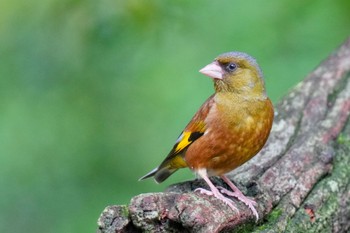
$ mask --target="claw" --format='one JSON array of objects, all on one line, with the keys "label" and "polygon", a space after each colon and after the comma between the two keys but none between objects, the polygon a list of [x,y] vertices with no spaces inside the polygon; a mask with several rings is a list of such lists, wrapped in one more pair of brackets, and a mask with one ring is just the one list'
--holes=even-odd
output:
[{"label": "claw", "polygon": [[233,210],[238,213],[240,211],[234,206],[233,201],[226,197],[222,194],[220,192],[214,185],[210,180],[207,174],[207,173],[206,169],[199,169],[197,172],[206,182],[209,186],[210,187],[210,191],[202,188],[198,188],[194,191],[199,191],[199,192],[210,196],[214,196],[218,199],[222,201],[226,204]]},{"label": "claw", "polygon": [[252,211],[256,218],[256,221],[258,221],[259,217],[258,213],[255,207],[253,206],[257,206],[257,203],[253,200],[247,197],[230,181],[227,177],[223,175],[222,178],[230,187],[233,191],[233,192],[226,189],[222,187],[218,187],[220,190],[220,192],[226,194],[226,195],[235,197],[249,207],[250,210]]},{"label": "claw", "polygon": [[[257,203],[252,199],[243,195],[243,194],[241,195],[238,193],[230,191],[220,186],[216,187],[220,190],[220,192],[229,196],[235,197],[236,198],[245,204],[249,206],[249,205],[250,204],[254,206],[257,206]],[[246,203],[250,203],[248,204]]]},{"label": "claw", "polygon": [[213,196],[214,195],[213,192],[210,191],[203,188],[198,188],[193,191],[195,192],[201,192],[199,193],[203,194],[210,196]]},{"label": "claw", "polygon": [[203,194],[210,196],[214,196],[218,199],[222,201],[226,204],[233,210],[238,213],[239,213],[239,211],[234,205],[232,200],[224,196],[217,190],[217,192],[216,193],[214,189],[214,191],[210,191],[202,188],[198,188],[194,190],[197,191]]}]

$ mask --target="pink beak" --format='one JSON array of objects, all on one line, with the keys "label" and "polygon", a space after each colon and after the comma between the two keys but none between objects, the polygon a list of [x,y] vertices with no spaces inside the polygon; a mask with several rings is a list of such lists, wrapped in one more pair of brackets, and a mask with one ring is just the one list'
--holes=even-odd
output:
[{"label": "pink beak", "polygon": [[224,71],[221,67],[217,61],[214,61],[206,66],[200,70],[198,71],[201,73],[214,79],[223,79],[223,75]]}]

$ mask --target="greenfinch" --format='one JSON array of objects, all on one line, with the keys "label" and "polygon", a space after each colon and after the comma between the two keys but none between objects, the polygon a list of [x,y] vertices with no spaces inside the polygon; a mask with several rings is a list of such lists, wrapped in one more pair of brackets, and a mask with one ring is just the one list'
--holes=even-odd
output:
[{"label": "greenfinch", "polygon": [[[144,176],[140,180],[152,177],[159,183],[163,181],[180,168],[188,167],[208,183],[210,190],[199,188],[195,190],[208,195],[212,195],[221,200],[234,210],[238,211],[233,202],[228,196],[233,196],[247,205],[252,211],[258,221],[258,213],[255,208],[256,202],[243,194],[225,174],[243,164],[254,156],[261,150],[268,138],[272,126],[274,115],[273,105],[267,95],[265,89],[263,74],[255,59],[245,53],[239,52],[229,52],[220,55],[211,63],[200,70],[201,73],[213,79],[215,93],[206,100],[185,128],[176,141],[174,146],[168,155],[159,166]],[[221,187],[217,188],[210,180],[210,176],[220,176],[232,190],[228,190]]]}]

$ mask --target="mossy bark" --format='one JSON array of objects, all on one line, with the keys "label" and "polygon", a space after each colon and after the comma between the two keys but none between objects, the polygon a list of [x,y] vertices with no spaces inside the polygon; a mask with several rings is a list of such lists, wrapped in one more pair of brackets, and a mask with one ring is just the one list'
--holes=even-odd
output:
[{"label": "mossy bark", "polygon": [[[350,123],[349,119],[350,107],[350,38],[345,43],[291,91],[276,107],[276,118],[268,141],[263,150],[250,161],[231,173],[230,177],[244,193],[254,198],[258,204],[257,208],[260,218],[259,222],[255,222],[255,218],[249,209],[240,202],[235,202],[240,212],[236,213],[217,199],[193,192],[197,187],[206,186],[200,179],[173,185],[163,193],[142,194],[133,198],[128,206],[110,206],[105,209],[98,221],[99,233],[116,232],[348,232],[350,228]],[[220,179],[212,178],[215,184],[225,186]]]}]

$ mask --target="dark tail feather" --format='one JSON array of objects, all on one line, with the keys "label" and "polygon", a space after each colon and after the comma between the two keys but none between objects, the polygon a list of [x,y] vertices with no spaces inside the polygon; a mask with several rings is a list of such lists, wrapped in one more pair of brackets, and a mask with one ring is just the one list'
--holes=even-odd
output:
[{"label": "dark tail feather", "polygon": [[168,177],[176,171],[178,170],[176,169],[169,169],[168,167],[164,167],[160,169],[158,168],[153,169],[153,170],[142,177],[138,180],[140,181],[151,177],[154,176],[155,181],[158,183],[160,183],[167,179]]},{"label": "dark tail feather", "polygon": [[145,175],[140,178],[139,181],[149,178],[153,176],[157,173],[158,169],[159,168],[156,168],[154,169]]}]

